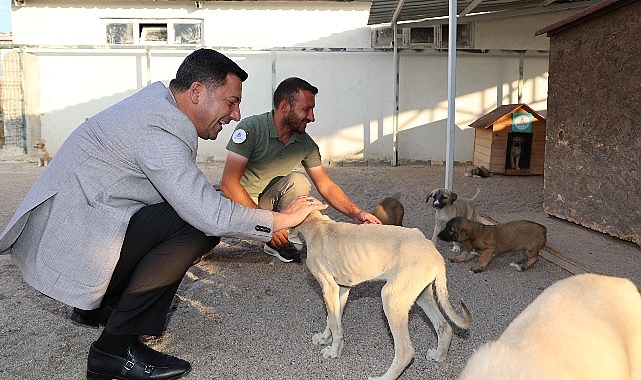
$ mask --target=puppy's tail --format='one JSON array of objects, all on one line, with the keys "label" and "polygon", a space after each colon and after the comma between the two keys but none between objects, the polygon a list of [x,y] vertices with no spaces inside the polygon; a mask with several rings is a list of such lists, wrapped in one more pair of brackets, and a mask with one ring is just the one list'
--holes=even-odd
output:
[{"label": "puppy's tail", "polygon": [[480,188],[477,188],[477,190],[476,194],[469,200],[474,201],[479,194],[480,192]]},{"label": "puppy's tail", "polygon": [[458,327],[465,330],[469,329],[471,321],[471,315],[465,304],[461,300],[462,316],[457,313],[450,302],[449,297],[449,293],[447,288],[446,271],[444,263],[439,268],[434,284],[434,285],[438,301],[448,318]]}]

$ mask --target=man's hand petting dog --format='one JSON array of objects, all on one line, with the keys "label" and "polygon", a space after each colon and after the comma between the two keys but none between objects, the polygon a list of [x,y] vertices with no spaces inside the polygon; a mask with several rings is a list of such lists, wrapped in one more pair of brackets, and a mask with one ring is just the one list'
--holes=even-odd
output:
[{"label": "man's hand petting dog", "polygon": [[273,213],[274,219],[273,231],[279,231],[289,226],[300,224],[307,216],[311,212],[315,210],[325,210],[328,206],[312,196],[299,196],[291,201],[278,213]]}]

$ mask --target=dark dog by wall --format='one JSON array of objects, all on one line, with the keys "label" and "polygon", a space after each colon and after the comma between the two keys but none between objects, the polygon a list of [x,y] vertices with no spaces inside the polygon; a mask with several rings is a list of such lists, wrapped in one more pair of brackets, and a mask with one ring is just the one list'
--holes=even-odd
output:
[{"label": "dark dog by wall", "polygon": [[372,214],[376,216],[384,224],[389,225],[393,225],[402,226],[404,214],[404,208],[403,204],[399,200],[401,194],[396,194],[392,197],[386,197],[379,203],[373,208]]}]

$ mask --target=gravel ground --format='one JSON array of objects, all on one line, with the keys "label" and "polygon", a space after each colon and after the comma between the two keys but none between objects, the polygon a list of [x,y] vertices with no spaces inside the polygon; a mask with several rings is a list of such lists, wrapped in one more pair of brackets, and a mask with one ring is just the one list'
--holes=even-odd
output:
[{"label": "gravel ground", "polygon": [[[393,358],[393,344],[380,301],[381,282],[362,283],[351,291],[343,319],[346,346],[340,359],[323,359],[319,348],[311,343],[312,334],[324,329],[325,313],[320,288],[304,264],[305,252],[301,263],[284,264],[262,252],[260,243],[253,241],[225,238],[218,247],[190,270],[180,286],[165,334],[147,341],[153,347],[191,361],[193,369],[186,379],[365,379],[385,372]],[[504,255],[495,259],[484,273],[474,274],[469,270],[473,263],[447,263],[449,292],[453,304],[459,311],[458,301],[463,299],[473,315],[470,332],[455,335],[447,359],[441,363],[429,361],[426,351],[436,346],[436,336],[427,318],[417,306],[410,311],[410,333],[417,354],[400,379],[455,379],[476,347],[485,341],[496,339],[514,317],[548,285],[574,274],[546,258],[522,274],[509,267],[516,255]],[[44,296],[25,284],[10,257],[4,254],[0,259],[0,379],[84,379],[88,347],[99,335],[101,330],[76,325],[67,318],[72,308]],[[543,177],[493,176],[485,179],[464,177],[462,166],[454,168],[454,189],[460,196],[471,197],[480,188],[477,206],[479,213],[499,222],[523,218],[535,220],[548,226],[548,243],[555,255],[571,263],[570,270],[580,269],[628,277],[640,286],[639,247],[558,219],[546,217],[542,210]],[[329,175],[362,207],[371,210],[383,197],[399,193],[405,208],[405,226],[420,228],[429,238],[434,224],[434,210],[424,201],[428,193],[444,184],[444,167],[438,166],[328,167]],[[42,169],[25,162],[0,162],[0,224],[3,228]],[[214,184],[223,172],[220,163],[201,167]],[[437,242],[437,247],[446,258],[451,256],[449,243]],[[326,211],[334,220],[347,221],[345,217],[333,210]]]}]

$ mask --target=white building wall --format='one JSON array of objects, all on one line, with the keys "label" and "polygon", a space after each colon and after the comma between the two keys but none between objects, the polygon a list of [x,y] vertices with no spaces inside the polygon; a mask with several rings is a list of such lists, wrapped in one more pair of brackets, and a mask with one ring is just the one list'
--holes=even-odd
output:
[{"label": "white building wall", "polygon": [[[40,80],[39,111],[41,134],[54,154],[69,133],[86,118],[155,81],[169,82],[181,61],[191,50],[151,50],[149,64],[145,49],[115,49],[105,47],[105,28],[103,18],[204,18],[205,46],[215,47],[237,61],[250,75],[243,85],[242,116],[264,112],[271,108],[271,93],[276,84],[287,76],[300,76],[318,87],[316,122],[309,125],[308,132],[318,141],[325,161],[349,159],[391,159],[394,100],[393,52],[370,49],[370,28],[366,26],[369,3],[351,2],[204,2],[204,8],[196,9],[193,1],[130,2],[147,6],[125,6],[125,1],[99,3],[101,7],[47,5],[46,1],[32,0],[13,11],[14,43],[25,45],[25,51],[37,57]],[[534,31],[567,14],[563,13],[543,20],[538,16],[485,25],[481,21],[475,25],[477,49],[490,49],[489,54],[458,53],[457,78],[455,161],[472,161],[474,131],[467,125],[500,104],[516,103],[518,99],[520,58],[518,54],[493,50],[510,46],[505,33],[512,33],[522,50],[546,48],[534,36]],[[398,160],[444,161],[446,152],[447,83],[447,54],[443,52],[402,50],[399,61],[400,93],[399,105]],[[547,55],[534,52],[524,54],[522,101],[545,113],[547,90]],[[224,148],[233,128],[225,126],[217,141],[200,141],[199,160],[223,160],[226,154]]]},{"label": "white building wall", "polygon": [[361,1],[341,2],[310,1],[245,1],[241,2],[215,1],[201,1],[203,7],[196,9],[194,1],[136,1],[72,2],[28,0],[25,6],[15,8],[12,13],[13,39],[14,44],[57,45],[97,45],[106,43],[105,26],[108,19],[173,19],[206,20],[203,28],[204,44],[210,46],[265,48],[290,46],[339,47],[370,47],[369,28],[367,24],[370,3]]}]

